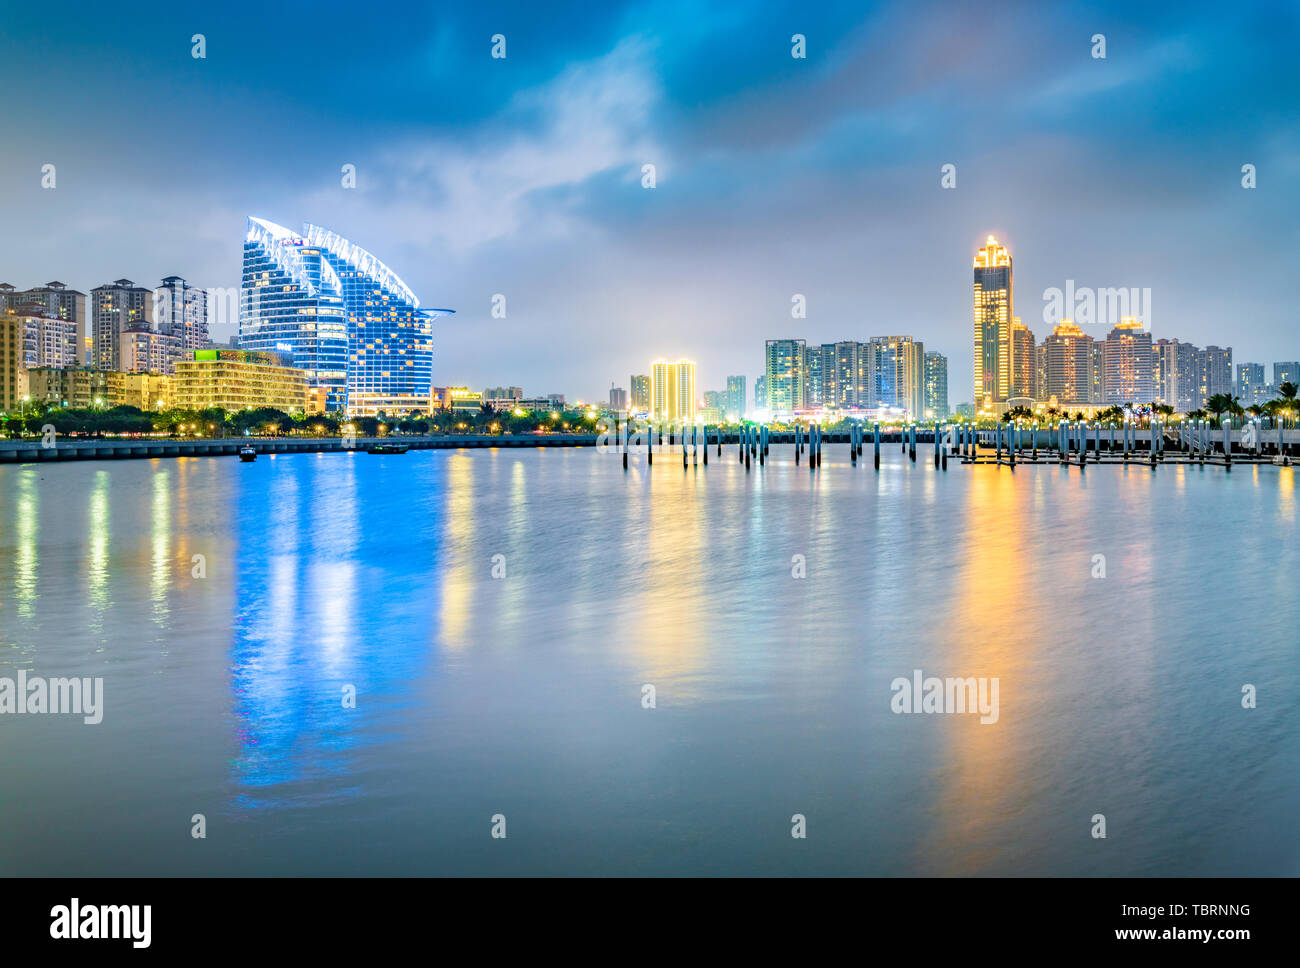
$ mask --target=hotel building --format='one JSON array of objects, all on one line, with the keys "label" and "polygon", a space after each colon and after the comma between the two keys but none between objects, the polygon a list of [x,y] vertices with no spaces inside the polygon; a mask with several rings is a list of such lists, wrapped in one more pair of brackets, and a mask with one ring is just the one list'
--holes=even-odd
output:
[{"label": "hotel building", "polygon": [[348,354],[346,385],[348,414],[355,416],[373,416],[381,412],[391,415],[426,410],[431,393],[433,358],[432,320],[455,312],[449,309],[421,309],[418,298],[393,270],[368,251],[327,229],[309,224],[304,227],[308,245],[319,247],[338,277],[346,311]]}]

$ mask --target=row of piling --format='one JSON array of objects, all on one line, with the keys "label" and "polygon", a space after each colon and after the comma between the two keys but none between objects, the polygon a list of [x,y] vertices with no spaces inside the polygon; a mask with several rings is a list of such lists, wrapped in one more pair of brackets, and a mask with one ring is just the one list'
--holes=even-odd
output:
[{"label": "row of piling", "polygon": [[[935,420],[933,427],[933,462],[936,469],[946,470],[950,454],[964,464],[989,463],[1011,466],[1055,460],[1061,464],[1129,463],[1141,460],[1153,467],[1167,460],[1216,464],[1230,468],[1234,459],[1231,427],[1221,425],[1217,452],[1214,430],[1208,420],[1182,421],[1170,426],[1152,419],[1147,440],[1139,441],[1137,425],[1131,421],[1103,426],[1099,423],[1063,420],[1054,425],[997,424],[992,430],[981,430],[964,423],[947,425]],[[652,466],[656,444],[664,453],[679,441],[683,467],[701,463],[707,466],[711,435],[716,442],[716,457],[723,457],[723,428],[693,425],[668,430],[668,448],[664,447],[663,427],[632,431],[631,423],[624,421],[615,428],[624,468],[628,468],[633,436],[639,448],[644,437],[647,464]],[[772,433],[766,425],[746,425],[735,431],[738,461],[748,468],[756,461],[762,467],[770,455]],[[810,471],[820,468],[827,435],[818,424],[795,427],[793,438],[796,466],[805,460]],[[847,432],[851,464],[856,465],[871,434],[874,469],[880,469],[881,426],[852,422]],[[1265,429],[1259,421],[1250,421],[1237,460],[1257,463],[1266,460]],[[902,427],[899,437],[901,450],[914,464],[917,459],[917,424]],[[1277,426],[1274,463],[1292,463],[1281,426]],[[981,453],[991,444],[992,455]]]}]

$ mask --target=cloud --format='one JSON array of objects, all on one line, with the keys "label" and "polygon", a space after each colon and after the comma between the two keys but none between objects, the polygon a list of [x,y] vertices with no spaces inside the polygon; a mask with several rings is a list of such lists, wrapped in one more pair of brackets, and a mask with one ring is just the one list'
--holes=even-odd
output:
[{"label": "cloud", "polygon": [[[566,191],[605,173],[622,172],[628,180],[639,179],[641,165],[650,159],[662,167],[668,160],[668,152],[653,134],[653,116],[663,94],[649,62],[651,45],[642,38],[629,38],[603,57],[571,66],[550,81],[518,93],[504,110],[469,136],[407,139],[386,148],[372,161],[375,171],[358,175],[377,233],[392,241],[435,246],[447,252],[463,252],[493,241],[528,236],[534,240],[571,236],[587,223],[578,199],[566,199]],[[337,195],[325,189],[304,200],[304,211],[327,211],[338,203]]]}]

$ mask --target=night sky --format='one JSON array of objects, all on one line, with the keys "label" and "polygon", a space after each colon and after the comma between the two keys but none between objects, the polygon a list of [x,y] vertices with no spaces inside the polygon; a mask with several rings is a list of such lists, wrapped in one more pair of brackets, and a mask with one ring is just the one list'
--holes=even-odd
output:
[{"label": "night sky", "polygon": [[[565,3],[365,4],[326,2],[239,6],[141,3],[122,13],[101,2],[10,5],[4,14],[5,135],[0,153],[0,204],[5,217],[0,280],[25,288],[56,278],[84,291],[122,276],[150,286],[175,273],[202,287],[237,287],[245,217],[252,213],[297,229],[308,220],[343,234],[385,260],[427,304],[459,311],[436,324],[435,384],[522,385],[526,392],[600,398],[658,356],[696,358],[701,390],[722,388],[729,373],[759,374],[764,338],[800,336],[812,343],[908,333],[950,356],[950,404],[971,399],[971,255],[989,232],[1013,248],[1018,315],[1043,339],[1043,289],[1063,286],[1151,288],[1153,335],[1233,346],[1235,363],[1300,358],[1293,292],[1300,249],[1300,6],[1292,3],[1053,4]],[[807,59],[791,58],[792,34],[807,36]],[[791,318],[792,294],[807,296],[807,319]],[[940,188],[942,165],[956,165],[957,188]],[[356,165],[357,189],[341,188],[342,165]],[[1256,165],[1258,188],[1242,188],[1242,165]],[[491,318],[493,294],[506,295],[507,318]],[[194,33],[206,35],[206,59],[190,56]],[[642,188],[642,164],[656,165],[657,187]],[[41,188],[44,164],[56,165],[57,188]],[[490,57],[495,33],[506,35],[506,59]],[[1095,33],[1106,35],[1106,59],[1091,57]]]}]

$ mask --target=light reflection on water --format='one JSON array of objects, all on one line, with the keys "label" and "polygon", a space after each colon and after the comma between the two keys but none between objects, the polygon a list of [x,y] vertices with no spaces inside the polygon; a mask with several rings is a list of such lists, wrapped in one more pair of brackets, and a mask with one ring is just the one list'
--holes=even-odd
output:
[{"label": "light reflection on water", "polygon": [[[934,468],[886,449],[879,473],[831,449],[820,472],[792,465],[789,447],[746,472],[732,448],[687,471],[668,453],[652,469],[582,450],[276,456],[249,464],[207,458],[0,468],[0,674],[103,675],[106,721],[93,729],[50,717],[5,718],[0,756],[0,866],[19,873],[460,873],[1297,874],[1300,860],[1293,818],[1300,799],[1294,471],[1284,468],[1031,468]],[[1000,678],[1000,720],[889,713],[890,681],[912,673]],[[486,835],[494,812],[509,818],[508,851]],[[209,842],[188,840],[190,815],[208,816]],[[808,816],[809,840],[789,838],[791,814]],[[1259,687],[1259,709],[1240,709],[1241,684]],[[1108,840],[1088,836],[1094,812],[1108,816]],[[657,708],[641,708],[644,685],[656,687]],[[194,554],[205,555],[206,578],[192,575]]]}]

